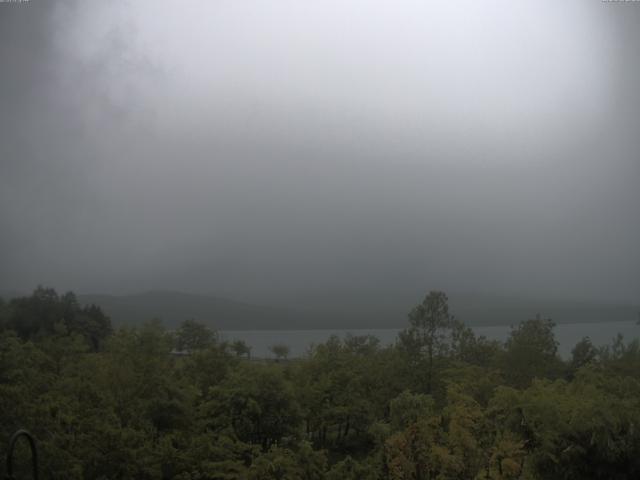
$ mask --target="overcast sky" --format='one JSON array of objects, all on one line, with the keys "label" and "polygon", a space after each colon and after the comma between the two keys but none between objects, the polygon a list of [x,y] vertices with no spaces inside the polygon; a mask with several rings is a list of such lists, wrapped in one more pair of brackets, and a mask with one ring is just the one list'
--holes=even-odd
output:
[{"label": "overcast sky", "polygon": [[561,297],[640,301],[640,2],[606,3],[596,0],[494,0],[414,1],[393,0],[33,1],[0,4],[0,290],[25,291],[40,283],[79,292],[123,293],[159,289],[209,293],[257,302],[302,303],[342,297],[384,302],[386,297],[418,298],[427,289]]}]

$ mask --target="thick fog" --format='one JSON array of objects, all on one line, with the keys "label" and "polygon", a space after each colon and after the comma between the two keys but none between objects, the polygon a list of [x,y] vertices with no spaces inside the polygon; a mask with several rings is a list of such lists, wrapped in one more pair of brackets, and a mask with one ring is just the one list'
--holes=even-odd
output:
[{"label": "thick fog", "polygon": [[418,299],[428,289],[640,302],[640,2],[463,0],[453,2],[386,0],[108,1],[39,1],[0,3],[0,291],[27,291],[40,284],[87,293],[122,293],[166,289],[215,294],[255,302],[281,304],[362,301],[383,303],[392,298]]}]

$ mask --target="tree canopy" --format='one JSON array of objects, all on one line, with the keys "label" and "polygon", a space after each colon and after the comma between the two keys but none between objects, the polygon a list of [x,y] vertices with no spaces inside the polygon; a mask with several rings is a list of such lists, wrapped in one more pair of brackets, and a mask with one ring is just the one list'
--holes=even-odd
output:
[{"label": "tree canopy", "polygon": [[384,346],[373,336],[335,336],[309,350],[306,356],[285,361],[249,358],[247,344],[223,342],[216,333],[195,320],[187,320],[173,333],[154,319],[135,327],[113,328],[98,307],[79,306],[72,293],[61,295],[40,286],[31,296],[0,303],[0,436],[6,438],[18,428],[28,428],[38,440],[43,478],[90,479],[170,479],[187,480],[250,479],[309,480],[588,479],[640,479],[640,343],[618,337],[607,347],[598,349],[586,338],[576,345],[569,360],[558,357],[553,321],[538,317],[518,323],[504,343],[479,338],[449,313],[446,294],[432,291],[409,315],[409,326],[394,345]]}]

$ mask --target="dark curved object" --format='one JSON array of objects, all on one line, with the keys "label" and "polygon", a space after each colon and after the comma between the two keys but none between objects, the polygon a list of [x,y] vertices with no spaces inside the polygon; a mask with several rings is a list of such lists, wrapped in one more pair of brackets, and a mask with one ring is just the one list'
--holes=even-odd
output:
[{"label": "dark curved object", "polygon": [[6,480],[15,480],[13,473],[13,453],[18,439],[23,435],[28,441],[31,449],[32,457],[32,471],[34,480],[38,480],[38,463],[36,443],[34,438],[28,431],[21,429],[14,433],[10,439],[6,462],[6,469],[7,475]]}]

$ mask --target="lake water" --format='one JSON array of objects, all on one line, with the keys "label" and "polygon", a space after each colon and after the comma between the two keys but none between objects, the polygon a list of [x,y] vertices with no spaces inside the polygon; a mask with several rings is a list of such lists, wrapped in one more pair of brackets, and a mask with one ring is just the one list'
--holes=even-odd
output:
[{"label": "lake water", "polygon": [[[223,339],[231,341],[236,340],[242,340],[252,347],[252,356],[258,358],[265,358],[272,357],[269,347],[276,344],[284,344],[290,348],[290,357],[300,357],[305,355],[311,345],[325,342],[332,335],[337,335],[342,338],[349,333],[355,335],[375,335],[384,346],[394,343],[400,329],[368,329],[335,330],[276,330],[254,331],[225,331],[221,332]],[[559,343],[559,352],[564,358],[568,358],[572,349],[583,337],[588,336],[596,346],[603,346],[611,343],[618,333],[622,334],[627,342],[640,336],[640,326],[632,322],[577,323],[556,325],[554,331],[556,339]],[[511,326],[483,326],[472,328],[477,335],[482,335],[492,340],[506,341],[511,329]]]}]

